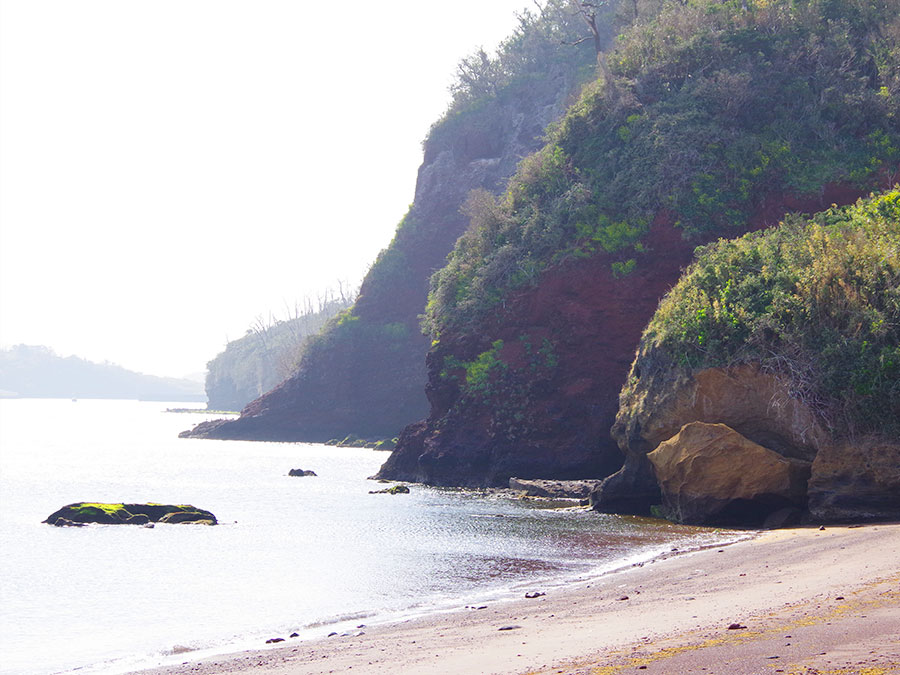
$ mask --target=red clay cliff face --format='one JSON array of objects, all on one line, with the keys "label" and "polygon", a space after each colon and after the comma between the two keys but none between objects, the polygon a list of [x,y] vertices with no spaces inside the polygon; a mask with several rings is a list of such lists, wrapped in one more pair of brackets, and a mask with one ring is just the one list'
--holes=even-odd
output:
[{"label": "red clay cliff face", "polygon": [[[683,266],[689,263],[694,245],[682,240],[679,230],[660,224],[651,231],[648,243],[654,263],[641,265],[632,275],[616,280],[605,257],[568,261],[546,272],[537,287],[515,293],[485,325],[480,336],[451,336],[443,340],[428,356],[429,382],[427,390],[432,409],[429,419],[405,430],[398,448],[381,470],[381,476],[435,484],[478,486],[505,485],[510,477],[563,479],[606,476],[621,466],[622,456],[608,432],[617,411],[617,394],[630,366],[636,344],[660,297],[677,279]],[[498,358],[519,376],[510,393],[498,391],[498,401],[473,401],[462,396],[458,381],[441,377],[447,355],[471,362],[498,339],[504,342]],[[530,364],[540,346],[550,344],[556,364],[540,377],[532,378]],[[497,410],[512,399],[516,409],[504,419]]]},{"label": "red clay cliff face", "polygon": [[[505,486],[510,477],[570,479],[606,477],[621,467],[624,457],[610,433],[618,408],[618,395],[624,383],[642,332],[664,294],[675,284],[700,241],[686,242],[665,214],[661,214],[645,242],[649,251],[633,273],[617,280],[611,273],[608,256],[569,260],[544,272],[536,286],[513,293],[493,315],[483,321],[477,334],[445,335],[427,357],[428,383],[426,390],[432,407],[428,419],[408,427],[401,436],[399,446],[379,472],[380,477],[440,485]],[[492,398],[467,396],[461,384],[465,372],[447,373],[448,356],[469,363],[499,340],[504,341],[498,357],[507,367]],[[863,192],[830,185],[819,198],[802,200],[780,197],[767,200],[747,229],[721,234],[731,236],[773,225],[788,211],[816,212],[832,205],[854,202]],[[536,370],[530,364],[539,345],[551,344],[556,366]],[[659,495],[637,495],[643,504]],[[623,510],[645,510],[620,503]]]}]

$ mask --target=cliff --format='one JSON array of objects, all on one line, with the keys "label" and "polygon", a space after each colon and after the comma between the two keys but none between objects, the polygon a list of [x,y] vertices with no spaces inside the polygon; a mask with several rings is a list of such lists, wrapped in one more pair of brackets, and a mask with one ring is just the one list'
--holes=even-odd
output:
[{"label": "cliff", "polygon": [[[617,393],[629,367],[634,347],[660,295],[677,279],[681,266],[689,260],[692,248],[666,227],[657,227],[648,238],[652,245],[668,252],[667,264],[643,267],[626,280],[613,277],[606,259],[578,259],[546,271],[538,287],[510,294],[503,311],[483,323],[479,332],[443,337],[429,353],[427,361],[430,376],[427,391],[432,408],[429,419],[404,430],[397,449],[382,468],[379,476],[439,485],[502,486],[512,477],[564,479],[607,476],[621,465],[621,455],[608,433],[617,408]],[[481,386],[476,385],[470,372],[480,359],[489,369]]]},{"label": "cliff", "polygon": [[[499,199],[474,194],[467,206],[472,223],[433,282],[426,320],[434,344],[427,358],[429,418],[407,428],[379,476],[446,485],[503,485],[510,477],[601,478],[621,465],[624,456],[609,432],[640,334],[666,290],[674,285],[698,244],[776,224],[790,210],[819,211],[834,203],[845,204],[895,176],[900,158],[898,2],[866,12],[850,6],[810,1],[801,12],[788,3],[748,3],[748,8],[712,2],[664,3],[658,15],[640,17],[607,56],[609,74],[590,86],[549,134],[547,145],[523,163]],[[885,58],[873,61],[873,48]]]},{"label": "cliff", "polygon": [[[896,189],[848,208],[820,213],[809,224],[794,218],[777,229],[717,243],[705,249],[662,303],[644,332],[621,399],[613,433],[626,456],[623,468],[602,483],[591,499],[598,510],[645,513],[658,504],[671,517],[688,522],[761,522],[774,511],[790,507],[819,521],[900,517],[900,300],[900,190]],[[753,482],[755,473],[771,479],[778,471],[760,468],[766,461],[784,466],[780,482]],[[759,458],[755,467],[743,467],[740,461],[750,455]],[[721,467],[713,472],[714,454],[723,458]],[[790,481],[790,471],[804,475],[800,483]]]},{"label": "cliff", "polygon": [[285,381],[245,407],[240,418],[203,424],[187,435],[228,439],[322,441],[351,434],[363,438],[390,438],[427,413],[425,356],[430,343],[420,330],[419,319],[425,308],[430,276],[446,262],[447,255],[469,223],[460,210],[471,189],[501,190],[521,159],[539,147],[545,127],[560,116],[594,58],[590,45],[572,46],[579,29],[574,18],[558,10],[564,4],[554,0],[540,15],[525,13],[513,35],[502,45],[495,59],[479,53],[461,62],[454,101],[445,116],[433,127],[424,145],[424,160],[418,174],[414,201],[389,246],[381,252],[363,282],[356,303],[308,343],[297,370]]},{"label": "cliff", "polygon": [[225,349],[208,363],[205,384],[208,409],[236,411],[276,386],[293,372],[302,356],[307,340],[321,330],[326,321],[351,305],[352,299],[329,297],[320,301],[316,309],[309,302],[304,310],[298,308],[297,315],[287,320],[273,320],[268,323],[259,321],[241,338],[228,342]]}]

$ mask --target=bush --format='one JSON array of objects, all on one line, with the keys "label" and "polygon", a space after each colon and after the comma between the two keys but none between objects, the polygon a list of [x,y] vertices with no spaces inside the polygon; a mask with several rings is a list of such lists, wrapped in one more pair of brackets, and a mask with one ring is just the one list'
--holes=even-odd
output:
[{"label": "bush", "polygon": [[699,249],[697,259],[663,301],[645,331],[635,368],[643,375],[672,365],[693,370],[754,362],[789,379],[797,395],[819,410],[831,427],[852,431],[878,430],[900,434],[900,190],[896,189],[847,208],[827,210],[807,221],[795,216],[776,229],[716,243]]},{"label": "bush", "polygon": [[786,192],[801,196],[819,195],[829,181],[872,187],[877,176],[897,175],[900,152],[900,0],[866,3],[821,0],[757,0],[746,3],[697,0],[686,3],[664,1],[656,18],[644,18],[621,35],[607,59],[615,82],[597,81],[585,87],[580,99],[548,134],[547,146],[521,163],[505,194],[496,199],[482,193],[469,213],[471,224],[442,270],[434,276],[425,326],[437,337],[445,326],[464,326],[498,305],[509,290],[536,282],[541,270],[569,256],[614,255],[619,276],[632,259],[640,263],[641,240],[657,213],[667,210],[688,237],[740,231],[766,199]]}]

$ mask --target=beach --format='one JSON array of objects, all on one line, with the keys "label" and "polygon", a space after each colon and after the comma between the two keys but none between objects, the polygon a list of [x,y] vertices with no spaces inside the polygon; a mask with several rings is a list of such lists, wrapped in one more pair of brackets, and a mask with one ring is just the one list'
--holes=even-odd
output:
[{"label": "beach", "polygon": [[675,551],[654,561],[546,592],[541,596],[482,605],[381,626],[361,626],[347,634],[302,641],[287,639],[275,647],[192,661],[188,653],[181,665],[142,671],[146,675],[174,675],[218,673],[289,674],[361,673],[532,674],[605,675],[616,673],[721,673],[755,675],[760,673],[889,675],[900,673],[900,523],[845,526],[812,527],[764,532],[748,541],[686,553]]}]

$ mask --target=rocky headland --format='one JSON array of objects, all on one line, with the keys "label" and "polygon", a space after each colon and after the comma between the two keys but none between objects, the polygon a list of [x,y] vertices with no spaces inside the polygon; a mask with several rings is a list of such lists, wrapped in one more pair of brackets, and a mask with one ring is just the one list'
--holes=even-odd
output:
[{"label": "rocky headland", "polygon": [[[515,68],[496,82],[460,86],[450,109],[432,128],[424,144],[424,158],[417,177],[414,200],[389,246],[379,254],[363,282],[354,306],[329,322],[321,334],[307,342],[298,370],[272,390],[245,406],[239,419],[206,422],[183,434],[188,437],[226,439],[323,442],[351,434],[363,438],[394,438],[405,426],[427,415],[425,358],[430,342],[421,330],[419,317],[426,308],[431,274],[442,267],[470,220],[461,210],[471,190],[501,191],[523,157],[539,149],[545,128],[564,112],[593,58],[590,46],[572,46],[580,19],[560,14],[556,19],[525,20],[519,30],[519,42],[511,41],[505,59],[516,62]],[[521,51],[534,52],[526,58]]]},{"label": "rocky headland", "polygon": [[[896,217],[890,196],[879,203],[884,226],[868,256],[846,255],[843,270],[832,265],[832,240],[822,246],[818,229],[843,218],[832,206],[848,205],[873,191],[889,189],[900,175],[896,146],[881,152],[866,145],[872,164],[860,173],[850,169],[848,149],[865,137],[900,137],[892,75],[882,68],[871,75],[886,85],[844,83],[860,94],[858,113],[848,97],[826,112],[804,73],[814,67],[805,39],[823,40],[861,65],[864,45],[892,39],[860,27],[850,44],[826,27],[820,4],[801,18],[776,2],[771,11],[686,8],[666,3],[658,20],[630,27],[607,56],[609,68],[553,128],[544,147],[522,164],[498,200],[479,195],[470,211],[472,223],[435,279],[425,319],[434,341],[427,357],[429,417],[406,428],[378,477],[441,485],[502,486],[511,479],[607,479],[592,498],[597,509],[621,513],[657,513],[688,522],[789,523],[806,517],[829,520],[896,517],[892,419],[898,419],[896,267]],[[714,316],[733,340],[734,353],[700,363],[713,346],[707,334],[695,333],[689,369],[676,359],[668,369],[655,369],[659,354],[643,347],[661,299],[678,284],[697,247],[763,230],[793,232],[799,227],[792,213],[821,214],[797,241],[796,252],[816,249],[818,257],[796,273],[794,288],[769,270],[788,263],[757,255],[755,262],[703,285],[704,301],[685,310],[678,325],[691,328]],[[710,400],[723,414],[684,415],[663,405],[669,399]],[[820,311],[778,306],[778,316],[759,311],[774,298],[804,296]],[[734,46],[752,34],[768,46],[757,52]],[[815,350],[832,362],[827,374],[815,370]],[[738,292],[747,296],[740,310],[727,309]],[[689,477],[684,469],[693,462],[709,470]],[[735,467],[745,465],[755,470],[735,482]],[[734,98],[737,72],[741,79],[740,113]],[[750,358],[748,345],[767,350],[761,359]],[[796,340],[783,342],[784,325],[790,325]],[[693,60],[699,43],[709,59]],[[824,125],[835,133],[826,138],[815,131]],[[801,365],[794,358],[801,342],[805,356]],[[791,156],[775,157],[772,142]],[[808,280],[818,275],[828,282],[820,287]],[[845,226],[861,229],[866,216]],[[845,317],[846,301],[859,313]]]},{"label": "rocky headland", "polygon": [[625,455],[624,466],[591,494],[594,507],[602,511],[643,513],[660,504],[664,514],[681,522],[763,524],[774,512],[796,523],[802,516],[819,522],[900,518],[900,259],[893,253],[900,249],[900,190],[895,189],[842,210],[833,209],[805,223],[795,221],[775,229],[707,247],[662,303],[644,333],[623,392],[612,433]]},{"label": "rocky headland", "polygon": [[[202,423],[185,436],[264,440],[398,439],[377,478],[446,486],[507,487],[511,478],[602,481],[591,497],[597,510],[663,515],[686,522],[760,524],[895,517],[898,382],[895,217],[891,199],[874,198],[875,216],[848,217],[835,208],[892,188],[900,177],[900,8],[896,0],[864,7],[815,1],[798,8],[787,2],[727,4],[702,0],[692,3],[668,2],[592,17],[558,0],[528,18],[495,59],[485,54],[462,63],[456,99],[426,140],[414,204],[363,283],[358,301],[311,342],[295,375],[245,408],[240,419]],[[762,246],[732,272],[702,256],[763,240],[762,230],[793,241],[793,258],[815,253],[804,268]],[[661,347],[653,326],[667,317],[659,302],[681,287],[688,298]],[[583,39],[590,25],[598,28],[595,53]],[[866,230],[866,218],[882,222],[882,233]],[[562,48],[587,44],[588,54]],[[840,248],[844,267],[831,264]],[[604,50],[607,35],[619,36]]]}]

